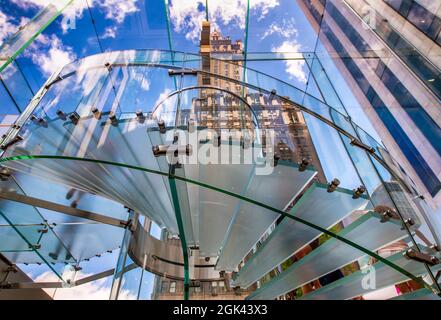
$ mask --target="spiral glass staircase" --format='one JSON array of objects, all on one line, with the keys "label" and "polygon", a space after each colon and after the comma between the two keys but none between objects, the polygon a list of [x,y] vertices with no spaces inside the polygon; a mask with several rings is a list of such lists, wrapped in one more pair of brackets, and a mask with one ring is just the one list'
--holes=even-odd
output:
[{"label": "spiral glass staircase", "polygon": [[[222,282],[224,294],[241,299],[353,299],[389,286],[410,282],[415,289],[401,295],[397,299],[438,299],[441,255],[426,220],[427,207],[409,185],[408,179],[385,149],[348,117],[316,98],[284,82],[236,63],[237,77],[219,75],[206,68],[207,57],[170,51],[145,50],[112,52],[88,57],[71,63],[49,79],[11,129],[1,138],[0,252],[14,264],[43,264],[58,277],[60,281],[44,285],[48,287],[72,287],[106,275],[113,275],[111,298],[118,299],[127,286],[140,287],[142,279],[130,279],[136,270],[155,274],[158,282],[172,280],[180,286],[174,298],[199,300],[203,283]],[[118,248],[120,256],[114,269],[87,279],[75,279],[75,271],[80,270],[83,262]],[[281,138],[286,128],[264,112],[304,124]],[[5,281],[2,289],[35,287],[40,284],[29,285]],[[149,234],[150,223],[155,223],[162,231],[160,239]],[[283,156],[287,149],[297,152],[295,158]],[[116,209],[126,207],[126,214]],[[157,293],[156,298],[170,298]],[[145,78],[155,79],[146,85]],[[301,155],[308,148],[308,156]]]}]

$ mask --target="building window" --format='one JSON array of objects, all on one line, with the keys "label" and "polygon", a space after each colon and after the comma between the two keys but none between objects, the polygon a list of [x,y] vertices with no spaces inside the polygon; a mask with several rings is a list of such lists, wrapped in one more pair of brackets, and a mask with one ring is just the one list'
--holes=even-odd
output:
[{"label": "building window", "polygon": [[176,293],[176,283],[177,282],[174,281],[170,282],[170,288],[169,292],[172,293]]},{"label": "building window", "polygon": [[406,17],[412,4],[412,0],[383,0],[402,15],[405,17]]},{"label": "building window", "polygon": [[161,285],[162,285],[161,291],[164,293],[167,293],[168,289],[168,283],[167,281],[163,281]]},{"label": "building window", "polygon": [[414,2],[409,12],[408,16],[408,20],[414,24],[420,30],[425,33],[428,33],[429,30],[434,18],[434,15],[427,11],[425,8],[418,4]]}]

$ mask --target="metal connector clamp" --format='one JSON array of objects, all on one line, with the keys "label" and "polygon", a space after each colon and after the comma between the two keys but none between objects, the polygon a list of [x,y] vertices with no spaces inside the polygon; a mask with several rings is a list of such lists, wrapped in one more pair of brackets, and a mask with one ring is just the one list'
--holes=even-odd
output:
[{"label": "metal connector clamp", "polygon": [[145,119],[145,116],[143,112],[141,111],[143,110],[137,110],[136,112],[136,116],[138,120],[140,123],[144,123]]},{"label": "metal connector clamp", "polygon": [[370,153],[375,153],[375,149],[374,148],[367,145],[356,139],[352,139],[350,143],[351,145],[356,146]]},{"label": "metal connector clamp", "polygon": [[113,113],[109,115],[109,118],[111,125],[116,126],[118,126],[118,120],[115,114]]},{"label": "metal connector clamp", "polygon": [[186,75],[190,75],[197,76],[197,71],[192,69],[169,69],[168,72],[169,76]]},{"label": "metal connector clamp", "polygon": [[65,113],[61,110],[57,110],[56,113],[56,114],[60,119],[64,121],[67,120],[67,117]]},{"label": "metal connector clamp", "polygon": [[15,137],[6,143],[0,146],[0,149],[5,150],[10,146],[14,144],[23,140],[23,139],[20,135],[16,135]]},{"label": "metal connector clamp", "polygon": [[95,119],[99,120],[101,119],[101,115],[102,115],[100,111],[99,111],[97,107],[93,107],[91,110],[91,112],[95,118]]},{"label": "metal connector clamp", "polygon": [[331,193],[335,191],[340,183],[340,181],[336,178],[334,178],[329,184],[328,182],[327,191],[329,193]]},{"label": "metal connector clamp", "polygon": [[157,123],[159,130],[159,131],[161,134],[165,134],[166,132],[166,128],[164,120],[159,120]]},{"label": "metal connector clamp", "polygon": [[309,165],[309,163],[308,159],[304,158],[303,158],[301,162],[298,163],[299,167],[298,169],[301,173],[302,172],[306,170],[308,165]]},{"label": "metal connector clamp", "polygon": [[80,119],[80,117],[78,113],[74,111],[75,112],[73,112],[68,116],[71,121],[74,125],[77,125]]},{"label": "metal connector clamp", "polygon": [[275,96],[277,93],[278,92],[274,89],[272,90],[271,91],[268,97],[269,102],[270,101],[273,100]]},{"label": "metal connector clamp", "polygon": [[166,145],[156,145],[152,147],[152,150],[155,157],[163,156],[168,154],[170,148],[172,148],[173,154],[176,157],[180,155],[187,155],[187,156],[191,155],[192,151],[191,145],[187,144],[186,146]]},{"label": "metal connector clamp", "polygon": [[352,198],[355,199],[356,199],[360,198],[362,194],[366,191],[366,188],[363,186],[362,186],[358,187],[359,188],[353,190],[353,194]]},{"label": "metal connector clamp", "polygon": [[9,169],[3,166],[1,166],[0,169],[0,180],[3,181],[7,181],[11,175],[11,173]]},{"label": "metal connector clamp", "polygon": [[440,259],[435,256],[420,252],[417,251],[413,249],[408,249],[403,255],[409,259],[410,259],[424,263],[426,263],[430,265],[431,266],[437,265],[437,264],[441,263]]}]

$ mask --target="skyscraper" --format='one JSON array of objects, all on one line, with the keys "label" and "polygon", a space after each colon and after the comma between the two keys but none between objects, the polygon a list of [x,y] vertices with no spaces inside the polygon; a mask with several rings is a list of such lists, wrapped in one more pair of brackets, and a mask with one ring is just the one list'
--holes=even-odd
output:
[{"label": "skyscraper", "polygon": [[440,101],[441,95],[440,58],[441,3],[435,1],[347,0],[331,0],[325,1],[297,0],[299,5],[312,25],[319,34],[320,39],[391,154],[401,165],[400,169],[409,175],[415,188],[423,195],[434,209],[441,208],[441,116]]}]

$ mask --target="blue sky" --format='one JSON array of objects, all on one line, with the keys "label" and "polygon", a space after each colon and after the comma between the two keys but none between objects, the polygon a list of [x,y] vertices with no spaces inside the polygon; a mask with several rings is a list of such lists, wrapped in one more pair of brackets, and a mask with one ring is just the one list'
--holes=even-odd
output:
[{"label": "blue sky", "polygon": [[[9,97],[4,86],[0,84],[0,114],[17,113],[25,108],[29,100],[51,74],[66,63],[79,58],[105,51],[131,49],[170,49],[167,26],[166,9],[170,12],[170,32],[172,49],[180,51],[197,53],[201,21],[205,19],[205,1],[185,0],[176,1],[148,0],[75,0],[75,5],[48,27],[19,57],[16,62],[2,73],[2,78],[15,100],[17,105]],[[293,0],[251,0],[248,35],[248,52],[311,52],[315,50],[317,42],[317,35]],[[245,40],[246,0],[208,0],[209,17],[213,28],[219,29],[223,35],[228,35],[234,40]],[[303,61],[248,62],[248,67],[270,74],[314,95],[320,96]],[[41,0],[0,0],[0,42],[16,31],[18,27],[34,16],[48,1]],[[332,61],[328,59],[324,65],[341,95],[353,118],[370,133],[376,135]],[[96,272],[98,264],[92,261],[84,266],[84,274]],[[45,273],[41,268],[26,267],[35,278]],[[110,266],[114,265],[116,253],[103,256],[103,260]],[[328,150],[318,146],[318,153],[322,152],[324,157],[332,156],[335,150]],[[98,284],[98,288],[110,288],[109,279]],[[66,28],[66,20],[70,16],[75,23],[74,27]],[[337,172],[344,172],[344,162],[337,168],[333,168]],[[353,173],[349,172],[345,180],[351,181]],[[328,132],[317,130],[324,136]],[[99,267],[104,266],[101,261]]]}]

